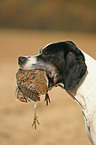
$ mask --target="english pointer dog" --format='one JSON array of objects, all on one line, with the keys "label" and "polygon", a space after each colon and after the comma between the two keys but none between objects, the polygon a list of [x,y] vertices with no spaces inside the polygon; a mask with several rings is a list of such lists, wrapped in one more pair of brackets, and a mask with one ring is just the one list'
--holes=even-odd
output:
[{"label": "english pointer dog", "polygon": [[79,49],[77,47],[72,41],[63,41],[65,42],[50,43],[40,50],[40,54],[35,56],[23,56],[18,58],[18,63],[20,67],[21,68],[25,70],[38,69],[44,70],[49,72],[53,75],[51,79],[49,75],[48,77],[49,83],[49,88],[51,88],[58,85],[63,87],[78,103],[81,106],[84,118],[85,124],[85,129],[88,136],[88,137],[93,145],[96,145],[96,61],[86,53]]}]

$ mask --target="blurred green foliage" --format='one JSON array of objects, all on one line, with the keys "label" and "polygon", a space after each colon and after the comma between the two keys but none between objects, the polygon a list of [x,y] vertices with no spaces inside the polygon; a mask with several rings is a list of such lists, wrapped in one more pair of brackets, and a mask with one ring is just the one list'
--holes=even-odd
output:
[{"label": "blurred green foliage", "polygon": [[79,0],[81,1],[75,0],[0,0],[0,27],[22,28],[33,29],[41,29],[46,30],[44,29],[51,30],[57,30],[76,31],[81,31],[92,32],[96,32],[96,0]]}]

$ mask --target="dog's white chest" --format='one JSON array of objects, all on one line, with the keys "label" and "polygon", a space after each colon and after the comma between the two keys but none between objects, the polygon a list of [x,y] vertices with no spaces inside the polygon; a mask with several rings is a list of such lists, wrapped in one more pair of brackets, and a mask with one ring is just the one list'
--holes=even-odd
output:
[{"label": "dog's white chest", "polygon": [[96,61],[88,55],[87,54],[83,52],[83,53],[85,56],[86,63],[88,72],[86,74],[82,79],[75,87],[70,90],[70,93],[79,104],[81,106],[84,118],[85,125],[85,129],[88,136],[92,143],[93,137],[95,141],[96,135]]}]

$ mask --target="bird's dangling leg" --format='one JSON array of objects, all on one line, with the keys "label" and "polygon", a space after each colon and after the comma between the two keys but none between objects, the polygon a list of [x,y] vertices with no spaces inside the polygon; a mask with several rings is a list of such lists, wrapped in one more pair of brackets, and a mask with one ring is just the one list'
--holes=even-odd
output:
[{"label": "bird's dangling leg", "polygon": [[37,102],[33,102],[34,112],[34,116],[32,126],[33,127],[34,126],[36,130],[36,123],[39,124],[40,124],[37,118],[38,118],[36,115]]},{"label": "bird's dangling leg", "polygon": [[46,91],[44,103],[46,100],[46,106],[48,106],[48,101],[50,104],[50,101],[51,103],[50,98],[48,94],[48,87],[45,83],[44,85],[45,91]]},{"label": "bird's dangling leg", "polygon": [[50,98],[48,94],[49,93],[46,93],[44,103],[46,100],[46,106],[48,106],[48,101],[50,104],[51,100],[50,102]]}]

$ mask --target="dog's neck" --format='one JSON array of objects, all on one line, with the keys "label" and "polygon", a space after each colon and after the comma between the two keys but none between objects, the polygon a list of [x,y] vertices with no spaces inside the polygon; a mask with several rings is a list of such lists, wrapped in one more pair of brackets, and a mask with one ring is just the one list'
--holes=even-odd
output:
[{"label": "dog's neck", "polygon": [[[79,104],[84,112],[87,112],[85,111],[89,112],[90,109],[92,112],[92,108],[93,108],[95,104],[94,101],[95,101],[94,99],[96,96],[93,95],[96,95],[95,93],[96,85],[96,61],[91,57],[85,53],[83,51],[84,57],[85,55],[85,60],[87,67],[87,71],[83,77],[75,87],[74,87],[70,90],[68,92]],[[92,105],[93,103],[93,107]]]}]

